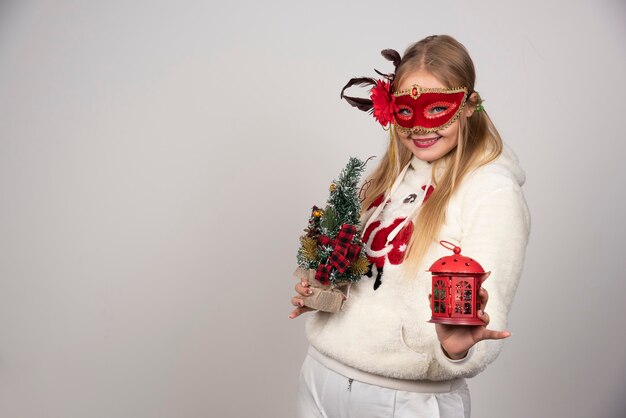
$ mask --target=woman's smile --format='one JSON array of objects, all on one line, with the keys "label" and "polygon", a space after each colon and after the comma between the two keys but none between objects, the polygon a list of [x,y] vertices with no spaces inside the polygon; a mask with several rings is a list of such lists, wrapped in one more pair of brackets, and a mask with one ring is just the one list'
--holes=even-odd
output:
[{"label": "woman's smile", "polygon": [[438,135],[437,136],[433,136],[426,138],[411,138],[411,139],[415,145],[416,146],[420,148],[427,148],[431,146],[437,142],[442,136]]}]

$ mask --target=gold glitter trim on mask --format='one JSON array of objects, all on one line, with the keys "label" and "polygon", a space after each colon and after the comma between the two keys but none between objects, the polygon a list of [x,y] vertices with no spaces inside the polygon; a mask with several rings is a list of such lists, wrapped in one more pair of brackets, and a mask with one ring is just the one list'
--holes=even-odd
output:
[{"label": "gold glitter trim on mask", "polygon": [[423,88],[417,84],[413,84],[410,88],[392,93],[397,97],[406,95],[410,95],[413,99],[417,99],[422,93],[452,93],[465,92],[464,101],[467,97],[467,88],[463,87],[447,88]]}]

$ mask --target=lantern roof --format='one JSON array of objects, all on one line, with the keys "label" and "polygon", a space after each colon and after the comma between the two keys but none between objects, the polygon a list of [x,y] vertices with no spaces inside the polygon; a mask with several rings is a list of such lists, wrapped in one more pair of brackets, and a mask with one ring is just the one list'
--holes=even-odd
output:
[{"label": "lantern roof", "polygon": [[482,266],[472,258],[461,255],[461,248],[447,241],[440,241],[440,244],[446,248],[451,250],[455,253],[452,255],[442,257],[433,263],[428,271],[435,273],[469,274],[481,274],[485,272]]}]

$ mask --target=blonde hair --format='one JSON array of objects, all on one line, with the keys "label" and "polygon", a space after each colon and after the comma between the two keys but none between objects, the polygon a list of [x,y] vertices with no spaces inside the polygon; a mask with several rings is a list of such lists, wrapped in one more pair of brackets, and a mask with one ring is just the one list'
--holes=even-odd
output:
[{"label": "blonde hair", "polygon": [[[458,145],[446,155],[432,163],[432,175],[434,191],[423,205],[414,221],[414,232],[411,236],[403,265],[406,273],[414,275],[432,243],[436,241],[445,219],[445,215],[449,201],[465,176],[473,170],[497,158],[502,150],[502,140],[486,111],[482,110],[467,117],[459,115]],[[475,72],[473,63],[465,47],[449,35],[434,35],[426,38],[412,45],[406,50],[398,67],[392,89],[395,91],[409,73],[421,70],[428,71],[447,87],[466,87],[469,93],[474,92]],[[390,141],[387,151],[376,168],[367,180],[369,184],[362,204],[363,210],[367,209],[379,195],[385,193],[391,186],[404,166],[410,162],[413,156],[412,152],[402,144],[393,128],[390,131]],[[482,101],[478,95],[470,95],[466,105],[469,109],[475,109]],[[442,174],[437,178],[438,167],[442,167]]]}]

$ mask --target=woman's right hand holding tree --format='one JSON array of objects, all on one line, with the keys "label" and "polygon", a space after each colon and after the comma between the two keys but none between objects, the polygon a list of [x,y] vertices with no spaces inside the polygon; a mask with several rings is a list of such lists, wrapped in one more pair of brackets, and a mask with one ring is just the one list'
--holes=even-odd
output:
[{"label": "woman's right hand holding tree", "polygon": [[291,301],[292,305],[296,307],[289,316],[290,319],[296,318],[303,313],[315,310],[314,309],[306,306],[304,306],[304,302],[303,297],[309,296],[312,292],[307,278],[301,278],[299,282],[296,284],[295,289],[298,294],[292,297]]}]

